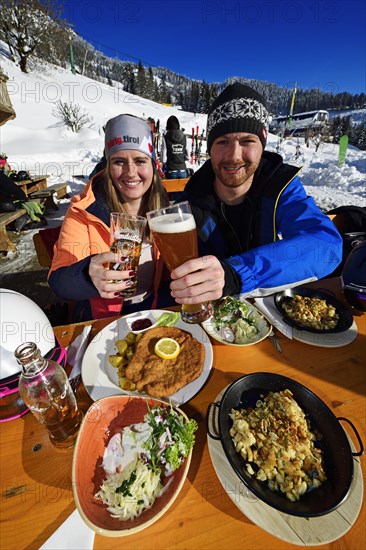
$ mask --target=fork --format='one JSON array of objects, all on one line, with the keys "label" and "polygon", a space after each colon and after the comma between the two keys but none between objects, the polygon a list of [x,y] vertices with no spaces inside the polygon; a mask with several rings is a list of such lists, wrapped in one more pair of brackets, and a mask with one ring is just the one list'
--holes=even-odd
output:
[{"label": "fork", "polygon": [[272,329],[268,336],[268,337],[277,351],[281,353],[282,353],[282,349],[277,337]]},{"label": "fork", "polygon": [[78,375],[69,380],[70,385],[74,393],[76,394],[76,393],[81,381],[81,374]]}]

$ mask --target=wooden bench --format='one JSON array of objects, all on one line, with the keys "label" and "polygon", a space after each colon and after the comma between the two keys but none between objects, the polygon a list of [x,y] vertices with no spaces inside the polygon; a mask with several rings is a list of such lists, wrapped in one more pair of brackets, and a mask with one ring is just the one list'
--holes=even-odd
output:
[{"label": "wooden bench", "polygon": [[19,209],[13,212],[0,213],[0,252],[5,253],[12,251],[16,251],[17,249],[13,242],[9,238],[7,231],[7,226],[14,221],[23,215],[27,213],[25,209]]},{"label": "wooden bench", "polygon": [[40,175],[42,176],[35,177],[27,180],[19,181],[14,180],[14,183],[22,189],[26,196],[30,196],[34,192],[47,188],[47,175]]},{"label": "wooden bench", "polygon": [[189,180],[191,178],[182,178],[180,179],[162,179],[162,182],[164,187],[168,193],[176,192],[180,192],[184,190],[185,186]]},{"label": "wooden bench", "polygon": [[34,200],[41,200],[44,205],[46,210],[58,210],[59,208],[55,200],[55,195],[57,200],[58,199],[64,198],[69,196],[68,191],[68,183],[59,183],[47,187],[47,188],[36,191],[30,194],[29,197]]}]

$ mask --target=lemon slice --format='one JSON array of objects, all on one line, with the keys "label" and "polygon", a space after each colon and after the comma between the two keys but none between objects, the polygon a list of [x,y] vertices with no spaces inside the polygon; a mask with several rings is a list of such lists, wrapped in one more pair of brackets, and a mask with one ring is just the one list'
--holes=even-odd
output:
[{"label": "lemon slice", "polygon": [[154,350],[156,354],[160,357],[164,359],[174,359],[179,355],[180,351],[180,347],[177,341],[171,338],[165,338],[158,339],[158,341],[155,345]]}]

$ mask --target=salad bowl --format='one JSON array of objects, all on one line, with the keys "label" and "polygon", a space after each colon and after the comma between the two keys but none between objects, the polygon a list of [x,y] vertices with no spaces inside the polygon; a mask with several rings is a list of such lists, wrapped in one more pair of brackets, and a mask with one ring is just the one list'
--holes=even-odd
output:
[{"label": "salad bowl", "polygon": [[168,511],[181,491],[189,469],[192,453],[192,449],[180,466],[172,474],[161,480],[164,487],[162,495],[157,497],[150,508],[146,508],[141,514],[131,519],[125,520],[116,517],[107,509],[107,505],[96,497],[106,478],[103,459],[110,442],[114,435],[133,425],[143,422],[147,414],[155,407],[160,407],[165,410],[170,408],[187,422],[187,417],[183,411],[161,400],[152,398],[122,395],[106,397],[94,402],[85,415],[79,433],[74,451],[72,469],[72,484],[75,502],[78,510],[85,523],[98,534],[109,537],[120,537],[130,535],[149,527]]},{"label": "salad bowl", "polygon": [[255,344],[265,339],[271,334],[272,328],[271,324],[258,309],[249,302],[239,296],[228,296],[213,303],[213,313],[210,319],[202,323],[204,330],[214,339],[226,345],[239,346],[247,346]]}]

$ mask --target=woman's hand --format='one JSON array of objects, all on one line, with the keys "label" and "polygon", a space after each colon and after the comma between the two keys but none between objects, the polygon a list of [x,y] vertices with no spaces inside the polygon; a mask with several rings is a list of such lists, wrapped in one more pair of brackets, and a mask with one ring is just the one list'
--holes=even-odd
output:
[{"label": "woman's hand", "polygon": [[[114,252],[106,252],[92,256],[89,266],[89,275],[94,285],[102,298],[113,299],[120,295],[120,292],[130,287],[134,282],[136,275],[135,271],[121,271],[117,269],[118,265],[122,264],[122,260]],[[107,267],[111,264],[111,270]],[[115,265],[116,269],[112,269]]]},{"label": "woman's hand", "polygon": [[172,271],[171,276],[173,280],[170,285],[171,290],[171,294],[179,304],[193,304],[215,300],[221,298],[225,282],[224,271],[218,259],[214,256],[210,255],[188,261]]}]

